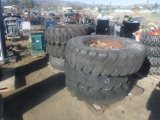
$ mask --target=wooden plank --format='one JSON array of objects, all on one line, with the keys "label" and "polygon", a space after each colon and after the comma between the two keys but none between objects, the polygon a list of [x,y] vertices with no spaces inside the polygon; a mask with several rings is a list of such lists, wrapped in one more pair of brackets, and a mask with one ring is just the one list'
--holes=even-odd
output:
[{"label": "wooden plank", "polygon": [[99,105],[95,104],[90,104],[86,102],[84,102],[88,109],[96,116],[98,116],[104,113],[106,108],[103,106],[103,107]]},{"label": "wooden plank", "polygon": [[138,73],[134,75],[138,77],[140,78],[141,78],[141,79],[137,81],[137,85],[145,89],[146,90],[153,89],[154,86],[155,88],[155,86],[159,80],[158,78],[152,75],[149,75],[145,76],[142,74],[141,74]]},{"label": "wooden plank", "polygon": [[0,93],[2,93],[15,90],[15,86],[13,85],[14,86],[10,86],[4,87],[0,89]]},{"label": "wooden plank", "polygon": [[160,76],[158,75],[151,75],[154,77],[158,79],[160,79]]},{"label": "wooden plank", "polygon": [[15,90],[15,70],[13,69],[6,69],[8,70],[3,70],[2,72],[2,76],[0,80],[0,93],[6,92],[9,91]]},{"label": "wooden plank", "polygon": [[138,96],[143,94],[144,90],[144,89],[139,86],[135,85],[132,90],[131,93],[134,95]]},{"label": "wooden plank", "polygon": [[96,116],[98,116],[102,114],[107,110],[110,110],[117,107],[118,106],[125,103],[126,101],[131,99],[135,96],[138,96],[143,94],[144,90],[144,89],[136,85],[135,85],[131,91],[128,95],[129,96],[126,96],[123,100],[113,104],[109,105],[105,104],[107,105],[100,105],[94,104],[90,104],[86,102],[84,102],[85,104],[92,113]]},{"label": "wooden plank", "polygon": [[148,75],[146,76],[154,80],[158,81],[157,77],[155,77],[151,75]]},{"label": "wooden plank", "polygon": [[34,54],[31,55],[32,58],[36,58],[45,57],[46,55],[46,53],[44,52],[40,53]]}]

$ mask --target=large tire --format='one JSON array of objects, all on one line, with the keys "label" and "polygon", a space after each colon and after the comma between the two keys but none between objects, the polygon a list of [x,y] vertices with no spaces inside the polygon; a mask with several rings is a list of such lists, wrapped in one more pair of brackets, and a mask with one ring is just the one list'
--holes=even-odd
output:
[{"label": "large tire", "polygon": [[142,33],[141,36],[141,38],[140,39],[143,44],[148,45],[155,46],[159,46],[160,48],[160,36],[156,35],[150,35],[146,33]]},{"label": "large tire", "polygon": [[62,46],[50,45],[48,44],[46,48],[47,54],[48,52],[50,56],[61,58],[65,58],[66,54],[66,46]]},{"label": "large tire", "polygon": [[150,57],[160,57],[160,47],[157,47],[146,45],[146,55]]},{"label": "large tire", "polygon": [[70,26],[72,25],[67,26],[61,25],[57,25],[59,26],[55,26],[51,28],[49,29],[51,30],[47,30],[45,31],[49,33],[44,34],[48,36],[45,36],[45,37],[51,45],[60,45],[65,46],[68,40],[74,37],[86,35],[90,35],[91,33],[89,27],[82,25],[76,25]]},{"label": "large tire", "polygon": [[146,63],[145,61],[146,64],[144,65],[150,65],[148,66],[156,67],[160,66],[160,57],[146,57],[146,61],[145,59]]},{"label": "large tire", "polygon": [[52,40],[51,36],[50,36],[53,29],[54,28],[50,27],[46,29],[45,28],[44,37],[45,39],[47,44],[51,44],[51,38]]},{"label": "large tire", "polygon": [[65,60],[64,64],[64,68],[65,74],[69,79],[72,83],[80,85],[85,87],[86,88],[90,88],[96,90],[104,89],[109,90],[113,88],[113,87],[115,88],[120,86],[129,79],[127,78],[129,77],[112,77],[102,76],[92,75],[84,73],[81,71],[79,71],[74,68],[72,68]]},{"label": "large tire", "polygon": [[[92,36],[83,36],[77,37],[72,39],[67,42],[66,51],[66,59],[71,66],[76,69],[85,73],[96,75],[109,76],[126,76],[134,73],[138,71],[142,65],[144,61],[145,55],[145,46],[140,43],[131,40],[126,38],[122,38],[113,36],[108,36],[94,35]],[[105,40],[106,39],[115,41],[120,43],[124,45],[124,48],[120,49],[98,49],[100,48],[89,47],[86,43],[92,40],[101,40],[101,39]]]},{"label": "large tire", "polygon": [[147,75],[149,74],[150,75],[160,75],[160,67],[156,67],[146,66],[145,65],[143,66],[142,67],[139,72]]},{"label": "large tire", "polygon": [[97,90],[95,90],[91,88],[85,88],[85,87],[78,84],[75,84],[72,82],[67,78],[66,79],[66,85],[68,89],[71,93],[72,95],[76,96],[78,100],[82,101],[86,101],[93,104],[95,103],[100,105],[107,104],[112,104],[117,102],[123,99],[124,99],[125,96],[129,93],[130,89],[129,84],[127,83],[122,84],[120,87],[116,87],[110,90],[103,89]]},{"label": "large tire", "polygon": [[150,75],[160,75],[160,67],[150,67],[149,72]]},{"label": "large tire", "polygon": [[64,70],[64,59],[60,58],[56,58],[56,57],[49,56],[49,62],[52,67],[52,68],[62,71]]}]

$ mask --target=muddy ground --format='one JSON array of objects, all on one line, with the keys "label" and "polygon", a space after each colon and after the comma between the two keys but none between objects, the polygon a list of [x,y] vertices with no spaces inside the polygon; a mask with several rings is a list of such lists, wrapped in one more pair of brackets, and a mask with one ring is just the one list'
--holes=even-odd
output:
[{"label": "muddy ground", "polygon": [[134,97],[130,100],[128,100],[123,104],[105,111],[106,112],[99,116],[94,116],[92,112],[88,109],[84,103],[79,101],[69,93],[65,85],[65,77],[64,73],[56,70],[51,70],[48,66],[47,61],[48,63],[48,56],[35,58],[31,57],[29,53],[28,44],[28,38],[26,37],[25,39],[12,43],[7,41],[7,44],[20,44],[22,48],[17,51],[20,53],[20,58],[18,62],[5,65],[3,65],[3,69],[6,68],[16,68],[16,84],[17,90],[9,92],[3,94],[4,106],[4,114],[5,120],[149,120],[147,119],[154,120],[159,120],[160,116],[160,107],[159,103],[160,99],[160,90],[154,89],[156,85],[159,81],[159,77],[155,80],[147,77],[142,79],[135,76],[130,79],[138,80],[138,82],[145,90],[143,95]]}]

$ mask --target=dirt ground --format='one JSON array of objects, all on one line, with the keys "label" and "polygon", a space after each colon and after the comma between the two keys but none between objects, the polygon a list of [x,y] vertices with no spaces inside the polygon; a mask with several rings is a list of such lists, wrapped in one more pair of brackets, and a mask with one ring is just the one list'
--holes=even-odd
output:
[{"label": "dirt ground", "polygon": [[[48,66],[47,61],[48,63],[48,56],[44,57],[34,58],[30,56],[28,46],[28,42],[27,37],[23,40],[19,41],[11,44],[20,44],[22,49],[18,51],[20,54],[21,58],[18,62],[5,65],[3,65],[3,68],[16,68],[16,84],[17,90],[9,92],[3,94],[4,106],[4,114],[5,120],[149,120],[160,120],[160,103],[159,105],[160,97],[160,90],[155,88],[156,84],[160,81],[160,77],[156,76],[153,76],[141,78],[134,75],[130,79],[137,81],[138,80],[137,84],[144,88],[145,90],[143,94],[139,96],[133,96],[133,98],[118,106],[105,111],[102,115],[98,116],[94,116],[92,112],[88,109],[84,103],[77,100],[76,97],[72,97],[68,91],[65,85],[65,77],[64,73],[56,70],[51,70]],[[10,45],[10,42],[6,43]]]}]

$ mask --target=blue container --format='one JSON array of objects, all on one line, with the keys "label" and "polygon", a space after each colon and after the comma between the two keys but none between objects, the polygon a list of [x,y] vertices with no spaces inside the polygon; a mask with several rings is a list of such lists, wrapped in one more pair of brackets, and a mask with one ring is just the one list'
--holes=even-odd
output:
[{"label": "blue container", "polygon": [[18,18],[18,23],[20,28],[20,26],[23,20],[22,18]]},{"label": "blue container", "polygon": [[47,20],[45,21],[44,22],[44,27],[47,28],[53,26],[57,25],[56,24],[56,22],[55,21]]}]

